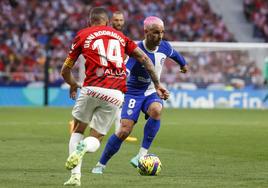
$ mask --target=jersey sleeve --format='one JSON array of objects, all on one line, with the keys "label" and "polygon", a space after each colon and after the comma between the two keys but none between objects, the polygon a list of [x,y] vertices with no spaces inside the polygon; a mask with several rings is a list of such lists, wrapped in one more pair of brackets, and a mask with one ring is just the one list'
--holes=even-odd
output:
[{"label": "jersey sleeve", "polygon": [[127,77],[129,77],[132,69],[137,61],[136,60],[135,58],[131,57],[129,57],[128,62],[127,60],[126,65]]},{"label": "jersey sleeve", "polygon": [[127,36],[126,38],[125,42],[126,40],[125,53],[130,56],[135,49],[137,48],[137,45],[134,41],[130,40]]},{"label": "jersey sleeve", "polygon": [[82,50],[81,45],[81,37],[78,35],[77,34],[73,41],[68,56],[65,61],[64,64],[71,68],[73,67],[76,61],[81,53]]},{"label": "jersey sleeve", "polygon": [[126,63],[126,68],[128,71],[132,71],[131,70],[134,65],[136,61],[134,58],[130,57],[129,57],[128,61]]},{"label": "jersey sleeve", "polygon": [[187,63],[183,56],[181,54],[171,47],[171,45],[167,42],[166,42],[168,50],[168,57],[172,59],[176,62],[181,66],[185,66]]}]

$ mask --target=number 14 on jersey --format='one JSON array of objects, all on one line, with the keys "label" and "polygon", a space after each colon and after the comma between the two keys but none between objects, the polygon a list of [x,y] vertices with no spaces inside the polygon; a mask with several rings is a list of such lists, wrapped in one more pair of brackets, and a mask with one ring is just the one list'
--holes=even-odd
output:
[{"label": "number 14 on jersey", "polygon": [[92,48],[93,50],[97,49],[100,56],[100,63],[104,66],[108,66],[108,61],[115,63],[117,68],[121,68],[122,67],[123,59],[121,53],[120,43],[119,41],[115,39],[110,39],[108,42],[108,46],[106,50],[105,48],[103,40],[104,39],[98,39],[93,43]]}]

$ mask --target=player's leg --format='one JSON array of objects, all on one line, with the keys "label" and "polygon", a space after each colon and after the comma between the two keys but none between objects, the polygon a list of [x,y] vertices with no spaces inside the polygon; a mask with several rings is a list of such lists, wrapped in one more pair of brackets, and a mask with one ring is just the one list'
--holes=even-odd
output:
[{"label": "player's leg", "polygon": [[[120,128],[120,124],[121,116],[122,108],[120,108],[117,113],[116,116],[114,123],[115,123],[115,133],[116,133],[118,132]],[[133,142],[137,141],[137,138],[132,136],[129,136],[124,140],[129,142]]]},{"label": "player's leg", "polygon": [[122,108],[119,108],[117,112],[116,111],[115,121],[114,119],[115,128],[115,132],[116,134],[119,130],[120,126],[121,114]]},{"label": "player's leg", "polygon": [[77,160],[78,162],[81,160],[85,153],[91,153],[96,152],[100,145],[100,142],[104,136],[105,135],[106,135],[110,128],[114,120],[115,114],[119,107],[114,105],[107,102],[99,101],[100,105],[99,107],[94,110],[94,112],[90,126],[91,127],[89,136],[84,139],[84,140],[80,141],[76,148],[75,152],[69,157],[70,158],[70,163],[73,165],[77,164]]},{"label": "player's leg", "polygon": [[69,147],[69,156],[67,160],[65,165],[67,169],[71,170],[71,178],[63,184],[66,185],[70,185],[79,186],[80,184],[81,171],[82,157],[83,153],[79,152],[76,151],[79,144],[84,137],[84,132],[88,124],[92,117],[92,111],[94,110],[94,106],[92,104],[90,107],[86,105],[88,100],[89,100],[88,96],[86,96],[80,95],[77,100],[75,105],[72,111],[72,114],[74,118],[74,126],[73,131],[70,138]]},{"label": "player's leg", "polygon": [[114,134],[109,138],[104,150],[99,161],[96,166],[92,169],[92,173],[98,174],[102,174],[105,168],[107,163],[111,158],[112,156],[118,152],[120,148],[123,141],[128,137],[132,130],[134,126],[135,122],[132,120],[125,119],[121,119],[121,126],[119,130],[116,134]]},{"label": "player's leg", "polygon": [[72,134],[74,130],[74,120],[70,120],[68,124],[69,126],[69,130],[70,134]]},{"label": "player's leg", "polygon": [[66,164],[66,168],[68,166],[70,166],[78,164],[72,170],[71,176],[69,180],[64,183],[64,185],[76,186],[80,186],[81,184],[80,180],[81,176],[81,169],[82,159],[84,155],[86,152],[90,152],[92,153],[96,151],[99,148],[100,144],[99,138],[100,140],[104,137],[103,136],[93,129],[91,129],[90,134],[90,136],[85,138],[84,140],[80,140],[80,141],[75,148],[75,150],[69,157]]},{"label": "player's leg", "polygon": [[100,106],[102,107],[97,108],[94,113],[90,126],[90,132],[89,136],[84,139],[81,143],[86,146],[84,147],[85,151],[90,153],[94,152],[99,148],[100,144],[101,141],[106,134],[107,134],[111,127],[114,120],[116,114],[119,108],[119,107],[114,105],[107,102],[105,102],[105,103]]},{"label": "player's leg", "polygon": [[[147,151],[150,147],[155,137],[159,130],[160,126],[160,121],[162,108],[162,104],[158,102],[153,102],[149,107],[147,113],[150,116],[146,123],[144,127],[144,135],[142,143],[142,148],[147,149]],[[142,152],[139,154],[143,155],[148,154]]]},{"label": "player's leg", "polygon": [[[97,103],[96,99],[92,98],[91,96],[85,95],[80,95],[77,100],[72,111],[72,114],[74,118],[74,129],[71,137],[72,139],[73,135],[79,135],[77,134],[83,135],[83,134],[85,130],[92,118],[94,110],[97,105]],[[70,153],[65,165],[68,170],[71,170],[77,166],[80,162],[84,154],[81,150],[81,149],[77,143],[75,143],[69,152]]]},{"label": "player's leg", "polygon": [[[112,104],[108,104],[105,106],[103,106],[96,111],[92,119],[90,126],[93,130],[96,130],[94,136],[91,132],[91,136],[96,137],[100,135],[96,135],[96,133],[100,134],[103,136],[107,134],[110,129],[112,124],[113,124],[117,111],[118,113],[119,107]],[[102,165],[98,163],[94,169],[92,170],[96,173],[102,173],[105,167]],[[88,145],[91,143],[85,143]]]},{"label": "player's leg", "polygon": [[144,97],[131,96],[125,95],[124,105],[123,105],[121,117],[122,117],[121,121],[121,125],[119,131],[111,136],[108,141],[103,152],[102,153],[101,157],[95,168],[93,168],[92,173],[101,174],[103,173],[103,169],[104,169],[107,163],[114,154],[118,152],[120,148],[123,141],[128,137],[132,130],[136,121],[138,119],[142,103],[144,99]]},{"label": "player's leg", "polygon": [[[74,119],[74,129],[72,134],[71,135],[69,143],[69,156],[73,156],[72,155],[72,154],[76,149],[77,146],[82,139],[83,141],[84,136],[83,134],[87,126],[87,124],[79,121],[80,120]],[[81,185],[80,181],[81,173],[81,167],[82,161],[77,162],[76,166],[74,168],[70,162],[74,159],[70,159],[70,157],[68,157],[67,161],[65,165],[67,169],[71,169],[71,176],[69,180],[64,183],[64,185],[70,185],[79,186]]]},{"label": "player's leg", "polygon": [[151,95],[147,97],[143,106],[143,110],[149,117],[144,127],[144,134],[142,142],[141,147],[138,154],[134,157],[131,159],[130,163],[135,167],[139,166],[138,165],[138,159],[142,156],[146,155],[155,137],[159,130],[160,126],[160,121],[162,109],[162,101],[159,97],[154,94]]}]

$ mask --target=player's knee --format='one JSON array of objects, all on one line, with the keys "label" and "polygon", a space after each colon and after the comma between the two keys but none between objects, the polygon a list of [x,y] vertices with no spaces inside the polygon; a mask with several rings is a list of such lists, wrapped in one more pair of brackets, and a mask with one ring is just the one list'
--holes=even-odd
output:
[{"label": "player's knee", "polygon": [[73,127],[73,132],[77,133],[84,134],[86,127],[87,129],[87,124],[85,123],[80,122],[80,121],[75,119]]},{"label": "player's knee", "polygon": [[117,134],[117,135],[121,140],[125,140],[130,134],[130,131],[128,130],[120,130]]},{"label": "player's knee", "polygon": [[118,137],[123,140],[124,140],[129,136],[131,132],[131,128],[127,126],[121,126],[121,127],[118,133]]},{"label": "player's knee", "polygon": [[73,133],[77,133],[84,134],[84,130],[78,128],[74,128]]},{"label": "player's knee", "polygon": [[124,121],[122,121],[121,124],[121,126],[118,133],[117,134],[117,135],[120,139],[125,140],[130,134],[132,130],[133,126],[132,124]]},{"label": "player's knee", "polygon": [[152,119],[159,120],[160,120],[161,116],[161,109],[159,108],[153,108],[152,110],[151,108],[149,115]]},{"label": "player's knee", "polygon": [[147,113],[150,117],[151,118],[156,120],[160,120],[161,116],[162,108],[162,104],[158,103],[159,102],[155,102],[151,104],[148,109]]}]

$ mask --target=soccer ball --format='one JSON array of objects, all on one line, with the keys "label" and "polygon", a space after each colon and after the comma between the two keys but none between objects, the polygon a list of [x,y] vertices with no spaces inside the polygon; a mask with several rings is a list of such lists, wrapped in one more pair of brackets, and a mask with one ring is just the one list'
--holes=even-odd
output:
[{"label": "soccer ball", "polygon": [[154,176],[159,174],[161,170],[162,166],[160,159],[155,155],[153,154],[147,154],[147,155],[140,157],[139,161],[138,162],[138,170],[141,175]]}]

